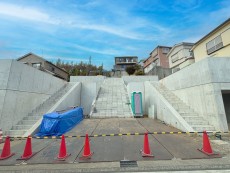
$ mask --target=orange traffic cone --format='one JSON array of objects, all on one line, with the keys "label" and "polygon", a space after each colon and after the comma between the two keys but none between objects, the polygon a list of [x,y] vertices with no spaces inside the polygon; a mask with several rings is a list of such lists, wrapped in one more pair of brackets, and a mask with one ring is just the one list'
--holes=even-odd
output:
[{"label": "orange traffic cone", "polygon": [[69,156],[71,155],[69,154],[67,154],[67,152],[65,140],[65,136],[63,135],[62,134],[60,147],[59,151],[59,155],[57,156],[58,160],[64,160]]},{"label": "orange traffic cone", "polygon": [[142,157],[155,157],[151,154],[148,138],[148,134],[146,131],[144,138],[144,143],[143,150],[141,150]]},{"label": "orange traffic cone", "polygon": [[91,154],[90,147],[90,146],[88,134],[86,134],[85,141],[84,149],[81,159],[87,159],[91,158],[92,154],[93,156],[93,151]]},{"label": "orange traffic cone", "polygon": [[10,144],[10,138],[11,137],[7,136],[4,144],[2,152],[0,158],[0,160],[3,160],[8,158],[14,155],[16,153],[11,153]]},{"label": "orange traffic cone", "polygon": [[21,160],[26,160],[34,156],[34,154],[35,154],[37,153],[32,153],[32,147],[31,138],[29,135],[27,138],[26,144],[24,150],[24,152],[20,159]]},{"label": "orange traffic cone", "polygon": [[209,138],[206,131],[203,131],[203,148],[199,149],[197,149],[205,154],[210,155],[216,155],[216,153],[213,153],[213,151],[210,144]]}]

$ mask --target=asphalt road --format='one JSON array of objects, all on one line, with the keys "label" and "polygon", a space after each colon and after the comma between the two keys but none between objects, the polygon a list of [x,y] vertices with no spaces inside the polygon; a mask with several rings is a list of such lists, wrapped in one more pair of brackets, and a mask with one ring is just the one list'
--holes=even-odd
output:
[{"label": "asphalt road", "polygon": [[[207,159],[220,156],[207,156],[196,149],[202,148],[201,137],[192,137],[185,134],[160,134],[158,135],[149,135],[150,148],[154,157],[148,158],[141,156],[140,151],[143,147],[144,135],[123,136],[90,137],[90,143],[91,151],[94,153],[90,159],[80,159],[82,155],[84,144],[84,138],[66,138],[67,151],[70,155],[66,160],[62,161],[57,160],[57,156],[59,151],[60,139],[32,139],[33,152],[36,153],[33,157],[27,160],[17,160],[22,155],[25,144],[25,140],[11,142],[12,149],[11,150],[16,153],[14,156],[6,160],[1,160],[0,165],[21,165],[28,164],[26,165],[43,164],[78,163],[110,162],[118,162],[122,160],[141,161],[145,161],[185,159]],[[170,127],[155,120],[146,118],[133,119],[131,118],[116,118],[112,119],[86,119],[65,135],[67,136],[76,135],[85,135],[87,132],[89,135],[104,134],[135,133],[143,133],[147,131],[151,132],[156,131],[161,132],[174,131],[178,131],[177,129]],[[1,143],[0,148],[3,146]]]}]

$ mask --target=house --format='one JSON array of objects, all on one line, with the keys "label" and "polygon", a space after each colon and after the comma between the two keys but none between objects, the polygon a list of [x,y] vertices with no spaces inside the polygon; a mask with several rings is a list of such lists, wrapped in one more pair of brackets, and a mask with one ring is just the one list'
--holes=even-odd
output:
[{"label": "house", "polygon": [[138,57],[136,56],[122,56],[120,57],[115,57],[115,61],[114,70],[117,71],[125,71],[126,67],[136,65],[138,62]]},{"label": "house", "polygon": [[63,69],[58,67],[52,63],[39,56],[32,53],[29,53],[17,59],[17,61],[18,61],[33,67],[45,72],[46,72],[54,76],[62,79],[67,81],[69,80],[69,76],[68,72]]},{"label": "house", "polygon": [[194,54],[195,62],[199,61],[207,57],[230,57],[230,18],[228,18],[228,19],[217,27],[202,38],[198,41],[195,44],[192,48],[191,50],[192,50]]},{"label": "house", "polygon": [[168,59],[166,55],[167,55],[171,48],[172,47],[162,46],[157,46],[150,54],[150,55],[144,62],[144,70],[147,75],[148,73],[148,72],[152,70],[154,66],[159,66],[165,68],[169,68],[169,64]]},{"label": "house", "polygon": [[172,72],[175,72],[195,62],[194,58],[191,51],[190,51],[194,44],[195,43],[191,43],[181,42],[183,43],[176,44],[174,45],[167,55],[167,57],[169,61],[169,68],[173,69],[172,70]]}]

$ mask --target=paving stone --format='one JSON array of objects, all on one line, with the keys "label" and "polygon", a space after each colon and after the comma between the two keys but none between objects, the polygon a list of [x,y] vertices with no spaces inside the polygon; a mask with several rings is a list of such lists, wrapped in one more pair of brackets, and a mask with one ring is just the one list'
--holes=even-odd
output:
[{"label": "paving stone", "polygon": [[[113,116],[120,117],[125,117],[131,115],[131,111],[129,107],[126,103],[129,102],[127,92],[124,83],[121,78],[107,78],[104,83],[101,87],[101,89],[97,100],[96,101],[96,109],[99,114],[98,113],[93,115],[92,117],[96,117],[99,118],[106,115],[108,117],[115,117]],[[126,112],[126,114],[123,113]]]}]

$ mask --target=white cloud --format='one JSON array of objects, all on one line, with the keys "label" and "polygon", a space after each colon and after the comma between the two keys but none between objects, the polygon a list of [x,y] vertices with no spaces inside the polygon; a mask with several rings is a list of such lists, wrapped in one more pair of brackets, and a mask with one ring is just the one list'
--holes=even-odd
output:
[{"label": "white cloud", "polygon": [[57,20],[51,19],[49,15],[46,13],[34,8],[29,7],[21,6],[10,4],[4,3],[0,3],[0,14],[13,17],[14,18],[19,18],[21,19],[33,21],[40,22],[48,23],[53,24],[57,24],[58,22]]},{"label": "white cloud", "polygon": [[97,50],[99,49],[94,49],[90,48],[75,44],[73,47],[74,47],[81,50],[85,51],[90,52],[101,54],[108,55],[113,55],[113,56],[119,53],[121,52],[119,51],[118,51],[111,49],[102,50],[104,49]]},{"label": "white cloud", "polygon": [[[124,16],[119,19],[125,24],[116,24],[110,25],[114,22],[104,23],[100,24],[100,21],[96,21],[96,24],[94,18],[89,18],[82,13],[78,12],[73,15],[65,14],[61,14],[62,12],[56,13],[60,15],[55,16],[39,9],[31,7],[11,4],[7,3],[0,3],[0,14],[14,18],[14,19],[18,18],[24,20],[35,22],[38,24],[45,23],[69,28],[73,28],[85,30],[92,30],[106,33],[125,38],[136,40],[143,40],[152,41],[157,39],[157,35],[149,37],[145,35],[141,34],[134,29],[140,27],[152,28],[159,31],[163,32],[167,32],[168,30],[167,28],[163,27],[158,24],[153,24],[153,23],[140,18],[136,18],[127,25],[125,21],[131,17],[129,16]],[[49,26],[45,26],[41,28],[45,33],[47,28],[48,28],[47,32],[50,32]]]}]

